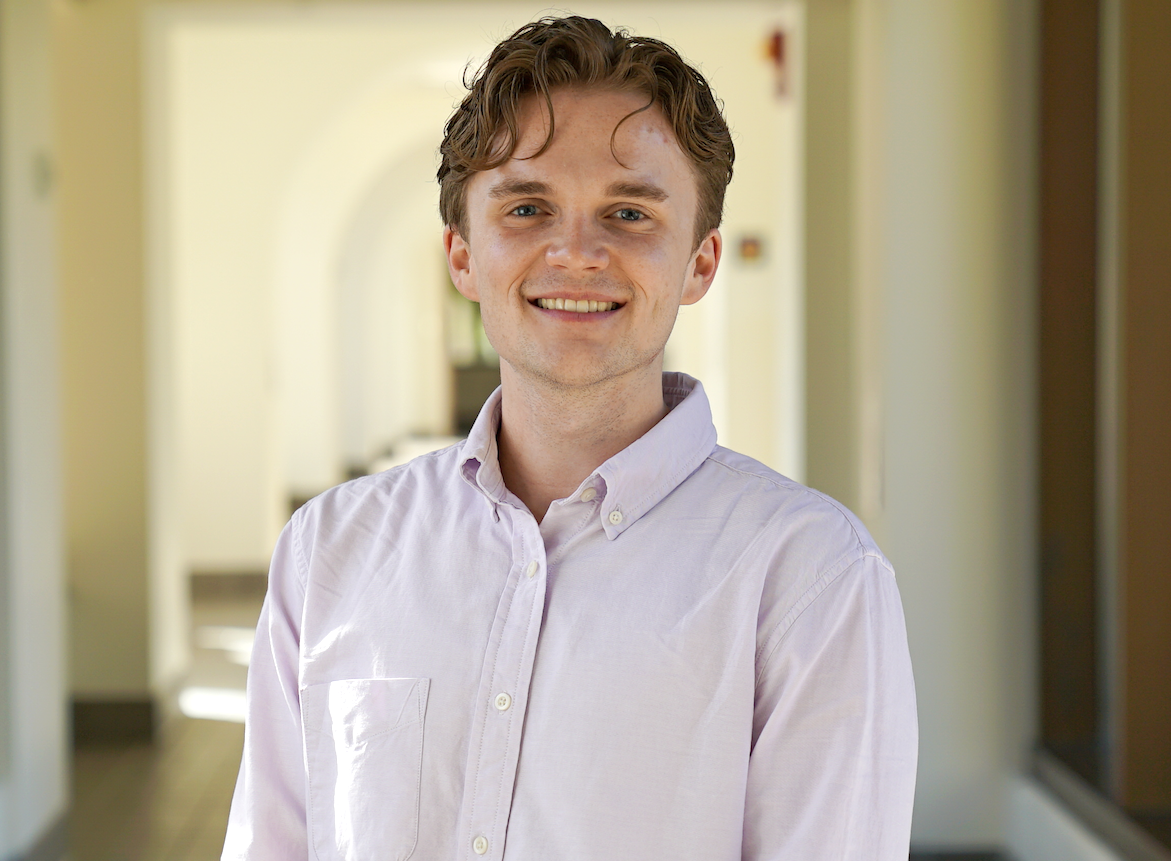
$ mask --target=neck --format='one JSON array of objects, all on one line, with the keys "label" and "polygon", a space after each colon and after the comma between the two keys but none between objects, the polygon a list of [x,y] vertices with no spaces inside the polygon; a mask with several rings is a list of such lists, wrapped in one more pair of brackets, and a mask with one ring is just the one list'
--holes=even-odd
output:
[{"label": "neck", "polygon": [[498,439],[501,474],[508,489],[522,500],[540,523],[552,501],[569,496],[596,468],[649,431],[668,411],[662,395],[661,369],[657,366],[631,379],[620,379],[581,388],[552,385],[520,376],[502,360],[502,412]]}]

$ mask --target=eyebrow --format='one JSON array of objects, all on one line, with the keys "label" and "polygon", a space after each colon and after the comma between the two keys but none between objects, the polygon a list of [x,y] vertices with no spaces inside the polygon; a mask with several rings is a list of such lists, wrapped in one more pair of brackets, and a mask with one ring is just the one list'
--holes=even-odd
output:
[{"label": "eyebrow", "polygon": [[607,195],[611,197],[619,197],[640,199],[655,202],[665,201],[668,197],[667,191],[650,182],[628,181],[619,181],[610,185],[607,190]]},{"label": "eyebrow", "polygon": [[489,188],[488,197],[495,199],[504,199],[515,197],[547,195],[550,187],[541,181],[505,180]]},{"label": "eyebrow", "polygon": [[[650,182],[628,181],[618,181],[610,185],[606,191],[607,196],[638,199],[656,202],[666,201],[669,195],[664,189]],[[533,180],[513,180],[502,180],[488,190],[488,196],[493,199],[506,199],[514,197],[535,196],[544,196],[550,194],[550,187],[544,182]]]}]

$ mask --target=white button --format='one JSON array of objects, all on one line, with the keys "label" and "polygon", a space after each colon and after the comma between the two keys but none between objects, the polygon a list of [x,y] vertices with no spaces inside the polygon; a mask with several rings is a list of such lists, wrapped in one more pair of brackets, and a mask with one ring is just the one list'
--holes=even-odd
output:
[{"label": "white button", "polygon": [[580,500],[584,502],[590,502],[597,496],[597,492],[594,488],[590,487],[581,492]]},{"label": "white button", "polygon": [[482,836],[478,836],[473,840],[472,847],[475,853],[479,855],[483,855],[487,853],[488,849],[488,842],[486,838]]},{"label": "white button", "polygon": [[611,511],[608,518],[611,524],[618,525],[623,521],[623,514],[619,510],[615,509],[616,510]]},{"label": "white button", "polygon": [[502,712],[508,710],[512,701],[510,695],[505,692],[501,692],[495,697],[494,702],[496,709]]},{"label": "white button", "polygon": [[539,568],[538,562],[534,560],[529,563],[526,570],[527,577],[531,578],[535,576]]}]

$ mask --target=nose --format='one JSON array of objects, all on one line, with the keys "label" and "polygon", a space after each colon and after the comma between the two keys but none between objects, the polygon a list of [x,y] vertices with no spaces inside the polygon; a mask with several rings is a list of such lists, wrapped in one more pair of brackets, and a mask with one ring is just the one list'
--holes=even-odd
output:
[{"label": "nose", "polygon": [[546,250],[546,262],[552,267],[575,272],[590,272],[604,270],[608,264],[609,256],[603,231],[589,215],[562,218]]}]

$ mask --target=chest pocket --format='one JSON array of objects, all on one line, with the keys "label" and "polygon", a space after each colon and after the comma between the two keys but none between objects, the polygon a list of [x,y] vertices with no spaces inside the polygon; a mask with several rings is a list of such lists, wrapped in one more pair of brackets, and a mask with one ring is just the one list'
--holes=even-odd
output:
[{"label": "chest pocket", "polygon": [[429,679],[353,679],[309,686],[300,693],[308,780],[308,814],[310,837],[315,857],[321,861],[351,861],[377,859],[404,861],[412,855],[417,841],[424,719],[429,685]]}]

